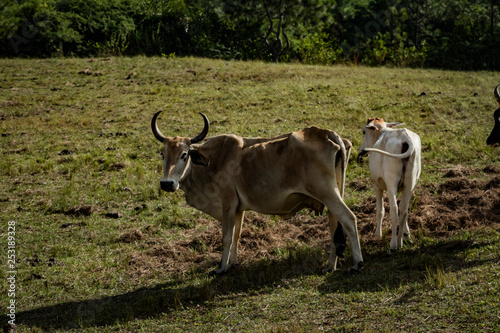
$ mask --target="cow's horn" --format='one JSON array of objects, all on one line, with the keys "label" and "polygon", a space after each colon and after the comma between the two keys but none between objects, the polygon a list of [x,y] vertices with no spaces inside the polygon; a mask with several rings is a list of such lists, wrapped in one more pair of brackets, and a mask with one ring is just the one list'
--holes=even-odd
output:
[{"label": "cow's horn", "polygon": [[500,85],[497,85],[494,91],[494,93],[495,97],[499,104],[500,104]]},{"label": "cow's horn", "polygon": [[158,111],[153,117],[151,123],[151,127],[154,135],[161,143],[165,142],[166,138],[160,131],[158,128],[157,123],[157,118],[162,111]]},{"label": "cow's horn", "polygon": [[193,144],[199,142],[205,138],[205,137],[208,133],[210,124],[208,118],[202,113],[200,113],[204,120],[204,127],[201,133],[200,133],[195,137],[191,139],[191,143]]}]

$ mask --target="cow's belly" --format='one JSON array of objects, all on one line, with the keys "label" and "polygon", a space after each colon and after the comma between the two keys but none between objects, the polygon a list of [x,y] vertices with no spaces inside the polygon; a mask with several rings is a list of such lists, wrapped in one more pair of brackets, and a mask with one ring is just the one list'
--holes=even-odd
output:
[{"label": "cow's belly", "polygon": [[[268,186],[257,186],[250,188],[245,188],[245,190],[236,190],[235,196],[237,196],[238,204],[237,211],[254,211],[261,214],[274,215],[290,216],[304,208],[310,208],[320,211],[323,207],[321,203],[305,194],[301,193],[300,187],[284,189],[283,188],[278,191],[274,191]],[[186,193],[186,202],[191,206],[209,215],[218,220],[222,221],[223,202],[221,200],[220,191],[205,189],[190,188]]]},{"label": "cow's belly", "polygon": [[311,205],[308,202],[314,200],[303,194],[299,193],[293,193],[281,193],[272,195],[263,193],[259,195],[251,196],[240,195],[240,203],[239,210],[243,211],[250,210],[263,214],[274,215],[291,215],[303,208]]}]

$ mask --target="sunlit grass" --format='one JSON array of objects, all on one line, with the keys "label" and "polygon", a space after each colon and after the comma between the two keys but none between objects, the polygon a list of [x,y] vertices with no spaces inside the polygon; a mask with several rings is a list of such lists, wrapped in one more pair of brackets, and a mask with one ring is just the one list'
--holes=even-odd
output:
[{"label": "sunlit grass", "polygon": [[[422,174],[410,211],[418,209],[421,188],[439,189],[445,169],[459,165],[479,171],[476,177],[486,177],[480,170],[500,163],[498,151],[484,145],[493,124],[492,113],[498,106],[491,91],[500,81],[500,73],[334,66],[330,67],[182,58],[134,58],[0,60],[0,223],[16,220],[18,244],[18,331],[187,331],[227,331],[294,332],[343,330],[348,331],[469,331],[496,331],[500,325],[494,311],[498,308],[499,236],[496,230],[463,231],[444,241],[424,229],[412,230],[414,242],[395,255],[387,255],[389,234],[379,243],[361,238],[366,267],[360,275],[347,274],[350,258],[342,262],[339,271],[324,275],[320,272],[327,255],[325,245],[313,245],[294,239],[241,264],[242,268],[218,279],[207,276],[221,255],[218,245],[208,244],[200,235],[221,225],[197,222],[207,216],[186,205],[182,193],[166,194],[157,189],[162,172],[159,147],[150,130],[151,117],[155,111],[164,110],[158,124],[166,136],[190,136],[199,132],[202,122],[199,111],[207,115],[212,124],[209,136],[225,133],[270,137],[314,125],[331,129],[354,143],[347,174],[346,203],[358,215],[373,194],[367,165],[356,164],[356,156],[363,139],[361,129],[368,117],[379,116],[388,121],[399,121],[420,135],[424,146]],[[191,266],[176,270],[161,261],[172,243],[198,239],[186,252],[169,255],[193,258]],[[244,224],[244,228],[270,233],[284,220],[266,216],[262,225]],[[137,231],[144,236],[134,241],[124,241],[123,235]],[[0,290],[3,301],[7,302],[5,275],[2,271]],[[90,75],[78,73],[89,68]],[[451,326],[442,327],[445,318]]]}]

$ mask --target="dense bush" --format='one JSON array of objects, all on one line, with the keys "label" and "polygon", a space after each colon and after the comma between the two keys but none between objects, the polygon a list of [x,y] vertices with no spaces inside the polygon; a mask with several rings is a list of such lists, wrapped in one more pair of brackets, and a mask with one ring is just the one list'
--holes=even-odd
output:
[{"label": "dense bush", "polygon": [[38,57],[112,55],[185,55],[230,59],[258,59],[271,60],[271,53],[264,40],[269,24],[264,8],[264,1],[276,24],[280,7],[284,13],[283,26],[292,47],[280,61],[298,60],[308,63],[329,64],[343,62],[372,65],[421,66],[460,69],[500,69],[499,51],[500,39],[500,3],[495,0],[350,0],[211,0],[4,0],[0,6],[0,55]]},{"label": "dense bush", "polygon": [[132,15],[137,9],[135,0],[66,0],[62,1],[52,0],[29,0],[18,2],[12,1],[4,8],[10,8],[11,13],[17,16],[17,29],[9,29],[0,32],[0,36],[7,36],[0,47],[0,51],[5,55],[20,55],[40,57],[77,55],[84,56],[107,53],[114,54],[120,54],[126,49],[130,33],[136,29],[135,23]]}]

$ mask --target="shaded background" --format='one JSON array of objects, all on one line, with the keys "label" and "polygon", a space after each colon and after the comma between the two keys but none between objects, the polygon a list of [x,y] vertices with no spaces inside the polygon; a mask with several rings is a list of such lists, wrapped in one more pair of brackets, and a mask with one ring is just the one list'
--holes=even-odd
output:
[{"label": "shaded background", "polygon": [[15,57],[103,56],[110,55],[185,56],[249,60],[272,60],[271,50],[264,41],[271,23],[265,13],[266,5],[275,27],[269,37],[271,41],[276,40],[276,28],[281,14],[283,29],[290,42],[290,49],[278,59],[283,62],[294,61],[313,64],[351,63],[355,64],[442,68],[460,70],[499,70],[500,64],[498,55],[500,28],[499,0],[424,0],[420,1],[400,0],[222,0],[205,1],[201,0],[4,0],[0,6],[0,56]]}]

